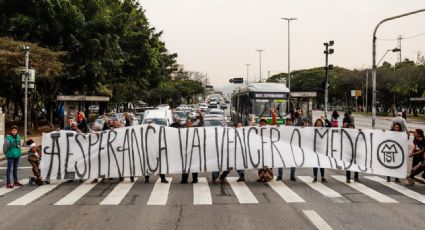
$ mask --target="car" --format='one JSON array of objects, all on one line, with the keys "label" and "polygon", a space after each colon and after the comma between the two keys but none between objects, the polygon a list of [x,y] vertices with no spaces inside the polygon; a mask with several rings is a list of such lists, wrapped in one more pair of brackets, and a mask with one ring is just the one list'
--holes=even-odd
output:
[{"label": "car", "polygon": [[189,106],[185,104],[183,104],[179,105],[176,109],[176,110],[183,111],[188,108],[189,108]]},{"label": "car", "polygon": [[199,109],[201,112],[205,112],[208,108],[208,105],[205,103],[199,103]]},{"label": "car", "polygon": [[163,109],[157,109],[155,110],[149,110],[145,111],[144,116],[144,118],[142,124],[155,124],[160,125],[169,126],[173,123],[173,119],[171,110]]},{"label": "car", "polygon": [[207,112],[207,114],[214,114],[223,115],[224,117],[225,113],[224,110],[216,108],[214,109],[209,109]]},{"label": "car", "polygon": [[142,124],[144,116],[144,112],[138,112],[140,113],[136,113],[135,116],[137,117],[139,126],[141,124]]},{"label": "car", "polygon": [[227,123],[223,115],[213,114],[208,114],[204,116],[203,126],[207,127],[212,126],[217,126],[226,127],[227,125]]},{"label": "car", "polygon": [[156,109],[156,110],[160,110],[158,109],[163,110],[170,110],[170,106],[167,104],[161,104],[157,106]]},{"label": "car", "polygon": [[[92,129],[96,131],[99,131],[103,129],[105,121],[105,115],[101,115],[93,122],[92,127]],[[110,120],[118,120],[124,126],[126,122],[125,123],[125,118],[124,113],[111,113],[107,115],[107,119]],[[138,118],[135,114],[131,113],[128,113],[130,120],[132,126],[140,124],[139,123]]]},{"label": "car", "polygon": [[214,100],[215,101],[210,101],[209,105],[207,106],[210,108],[218,108],[218,102]]},{"label": "car", "polygon": [[179,117],[179,121],[180,125],[185,125],[186,121],[188,117],[186,113],[182,111],[173,111],[173,117],[177,116]]}]

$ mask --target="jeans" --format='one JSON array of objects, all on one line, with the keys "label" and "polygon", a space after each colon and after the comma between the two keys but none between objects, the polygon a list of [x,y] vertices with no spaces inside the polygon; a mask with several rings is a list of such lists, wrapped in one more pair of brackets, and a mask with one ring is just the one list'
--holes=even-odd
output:
[{"label": "jeans", "polygon": [[7,184],[10,184],[10,174],[13,167],[13,175],[14,183],[17,183],[18,181],[17,177],[17,173],[19,162],[19,158],[13,158],[11,159],[7,159],[7,167],[6,176]]},{"label": "jeans", "polygon": [[[290,177],[295,177],[295,172],[296,168],[295,167],[291,167],[290,170]],[[278,177],[283,177],[283,168],[278,168]]]},{"label": "jeans", "polygon": [[238,174],[240,178],[244,179],[245,175],[245,173],[244,175],[245,170],[237,170],[237,174]]},{"label": "jeans", "polygon": [[[313,172],[314,178],[317,178],[318,170],[318,168],[313,168]],[[320,168],[320,173],[322,178],[324,178],[324,168]]]}]

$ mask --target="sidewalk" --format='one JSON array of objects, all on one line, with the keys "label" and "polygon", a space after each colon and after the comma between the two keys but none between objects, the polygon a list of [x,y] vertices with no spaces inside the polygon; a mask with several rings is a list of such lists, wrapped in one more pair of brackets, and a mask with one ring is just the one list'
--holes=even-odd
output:
[{"label": "sidewalk", "polygon": [[[425,121],[420,119],[415,119],[415,117],[408,117],[407,119],[407,123],[412,122],[413,122],[421,124],[425,124]],[[389,116],[376,116],[376,117],[381,119],[390,121],[394,120],[395,117]],[[367,118],[370,118],[371,120],[371,115],[366,115],[363,113],[352,113],[356,116]]]},{"label": "sidewalk", "polygon": [[[42,137],[41,135],[36,135],[38,136],[28,136],[27,139],[33,139],[37,145],[37,146],[41,145]],[[22,153],[23,157],[25,155],[27,155],[29,148],[26,146],[21,148]],[[6,159],[4,153],[0,153],[0,161],[2,161]],[[3,147],[2,145],[1,147]]]}]

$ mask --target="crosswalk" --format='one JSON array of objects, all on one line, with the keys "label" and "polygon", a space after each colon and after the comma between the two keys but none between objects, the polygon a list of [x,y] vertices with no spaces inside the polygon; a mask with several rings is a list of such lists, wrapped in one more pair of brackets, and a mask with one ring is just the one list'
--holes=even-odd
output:
[{"label": "crosswalk", "polygon": [[[344,197],[347,188],[348,189],[368,197],[379,203],[400,203],[395,198],[394,193],[384,194],[383,189],[376,190],[372,188],[378,185],[384,188],[392,190],[413,200],[421,204],[425,204],[425,190],[415,191],[402,185],[391,182],[387,182],[384,178],[376,176],[364,176],[362,182],[367,181],[367,183],[345,183],[345,176],[337,175],[332,175],[333,180],[329,183],[313,183],[313,178],[310,176],[298,176],[299,182],[293,182],[271,181],[267,183],[243,182],[237,182],[237,177],[227,177],[228,184],[223,184],[217,185],[209,183],[206,177],[200,177],[197,184],[189,185],[193,192],[193,198],[190,205],[214,205],[214,199],[217,194],[213,193],[213,186],[223,186],[231,189],[229,192],[239,204],[256,204],[261,203],[259,198],[263,195],[265,188],[268,193],[272,193],[281,200],[286,203],[304,203],[311,202],[306,195],[306,191],[318,193],[324,197],[342,203],[350,201]],[[73,184],[61,187],[63,182],[52,182],[51,184],[40,186],[27,186],[28,179],[19,181],[25,186],[11,189],[0,188],[0,205],[4,204],[7,206],[23,206],[28,205],[42,199],[57,190],[62,191],[71,187],[72,189],[61,198],[50,203],[57,206],[78,205],[78,201],[85,197],[88,193],[101,184],[96,181],[88,180],[75,186]],[[107,183],[111,187],[108,192],[101,196],[102,200],[98,200],[98,205],[120,205],[136,183],[139,186],[145,186],[136,181],[132,182],[126,177],[123,182],[115,183]],[[172,183],[173,177],[166,178],[171,183],[161,183],[160,178],[154,183],[151,191],[152,185],[143,190],[149,198],[145,204],[149,206],[164,206],[170,203],[169,196],[172,188],[177,185]],[[259,195],[255,193],[259,188],[264,191]],[[298,188],[294,190],[294,183],[298,183]],[[307,214],[314,218],[314,213],[305,213]],[[8,201],[9,193],[12,199]],[[19,194],[19,197],[11,194]],[[376,185],[371,187],[370,183]]]}]

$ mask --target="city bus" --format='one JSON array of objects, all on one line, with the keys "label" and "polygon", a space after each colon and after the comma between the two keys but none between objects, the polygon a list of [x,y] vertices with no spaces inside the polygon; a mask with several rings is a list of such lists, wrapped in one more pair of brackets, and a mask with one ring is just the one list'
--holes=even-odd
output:
[{"label": "city bus", "polygon": [[235,124],[239,122],[245,125],[248,125],[250,120],[255,119],[254,121],[258,124],[261,118],[265,118],[269,125],[272,121],[270,108],[274,107],[277,114],[277,124],[281,125],[285,124],[285,119],[287,115],[288,98],[290,90],[286,86],[285,84],[279,83],[249,83],[248,85],[244,85],[236,88],[232,94],[231,101],[231,112],[232,120]]}]

